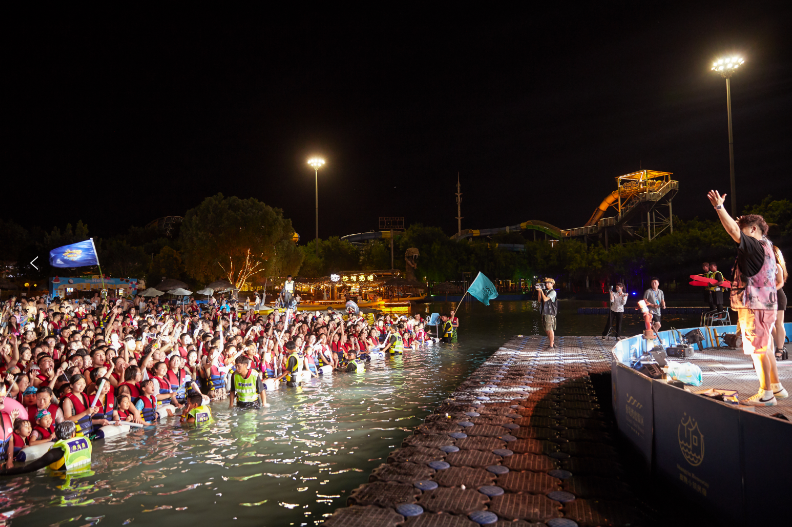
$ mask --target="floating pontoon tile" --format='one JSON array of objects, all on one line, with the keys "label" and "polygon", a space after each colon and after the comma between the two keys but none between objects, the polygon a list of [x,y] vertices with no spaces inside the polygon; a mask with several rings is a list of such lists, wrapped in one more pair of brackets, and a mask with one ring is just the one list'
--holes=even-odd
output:
[{"label": "floating pontoon tile", "polygon": [[374,505],[382,507],[394,507],[400,504],[416,502],[416,497],[419,493],[412,485],[395,482],[387,482],[377,481],[362,486],[354,490],[347,500],[347,505]]},{"label": "floating pontoon tile", "polygon": [[414,483],[414,487],[423,491],[433,490],[439,486],[435,481],[429,480],[422,480]]},{"label": "floating pontoon tile", "polygon": [[469,436],[465,433],[459,432],[454,432],[448,435],[452,438],[455,439],[463,439],[468,437]]},{"label": "floating pontoon tile", "polygon": [[563,503],[567,503],[575,500],[576,496],[570,492],[564,491],[554,491],[547,494],[547,497],[554,501],[557,501]]},{"label": "floating pontoon tile", "polygon": [[428,466],[433,469],[438,470],[444,470],[449,468],[450,464],[444,461],[434,461],[429,463],[428,462]]},{"label": "floating pontoon tile", "polygon": [[501,475],[509,473],[509,469],[507,467],[500,465],[491,465],[486,468],[486,470],[492,473],[497,475]]},{"label": "floating pontoon tile", "polygon": [[424,513],[424,509],[420,505],[414,504],[402,504],[398,506],[397,505],[396,509],[398,513],[406,517],[410,517],[417,516]]},{"label": "floating pontoon tile", "polygon": [[563,480],[565,480],[572,477],[572,473],[566,470],[560,469],[549,470],[548,475]]},{"label": "floating pontoon tile", "polygon": [[352,506],[351,507],[339,509],[329,518],[323,524],[330,527],[369,527],[373,525],[386,527],[391,526],[396,526],[404,521],[404,517],[389,508]]},{"label": "floating pontoon tile", "polygon": [[440,487],[434,490],[425,492],[419,497],[418,503],[425,509],[432,512],[445,512],[455,514],[468,514],[473,511],[483,509],[489,500],[488,497],[473,489],[466,489],[451,487]]},{"label": "floating pontoon tile", "polygon": [[470,514],[469,517],[472,521],[480,525],[490,525],[496,523],[498,520],[498,516],[492,512],[486,511],[475,511]]},{"label": "floating pontoon tile", "polygon": [[546,521],[552,518],[557,518],[562,516],[559,510],[558,503],[553,501],[542,495],[522,494],[510,494],[508,493],[501,496],[494,497],[489,505],[488,509],[501,517],[508,520],[526,520],[534,522],[539,522]]},{"label": "floating pontoon tile", "polygon": [[485,495],[489,497],[493,497],[501,495],[505,493],[504,489],[500,487],[496,486],[483,486],[478,489],[478,491]]}]

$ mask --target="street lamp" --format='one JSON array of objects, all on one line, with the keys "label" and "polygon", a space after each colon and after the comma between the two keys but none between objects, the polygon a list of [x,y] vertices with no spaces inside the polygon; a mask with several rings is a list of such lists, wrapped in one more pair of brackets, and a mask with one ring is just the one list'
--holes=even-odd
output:
[{"label": "street lamp", "polygon": [[315,184],[316,192],[315,196],[316,218],[316,252],[317,258],[319,253],[319,241],[318,218],[318,169],[326,163],[322,158],[315,157],[308,160],[308,164],[315,169]]},{"label": "street lamp", "polygon": [[728,132],[730,167],[731,203],[731,212],[733,217],[737,217],[736,187],[734,165],[733,140],[731,107],[730,84],[730,79],[733,74],[744,62],[743,58],[736,56],[731,57],[721,58],[713,63],[712,71],[719,73],[726,81],[727,98]]}]

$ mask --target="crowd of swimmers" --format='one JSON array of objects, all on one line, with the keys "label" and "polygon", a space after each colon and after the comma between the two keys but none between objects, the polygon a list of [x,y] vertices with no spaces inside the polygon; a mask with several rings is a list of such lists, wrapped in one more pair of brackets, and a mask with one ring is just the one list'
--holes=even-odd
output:
[{"label": "crowd of swimmers", "polygon": [[73,301],[46,298],[10,299],[2,304],[2,334],[0,338],[0,417],[3,426],[0,435],[1,472],[13,473],[15,460],[26,447],[46,444],[56,451],[43,459],[51,468],[74,468],[85,456],[77,456],[104,427],[154,425],[161,417],[179,414],[182,423],[199,425],[213,420],[209,402],[228,398],[230,407],[257,408],[267,405],[266,392],[280,386],[295,387],[313,377],[334,372],[365,373],[365,363],[375,357],[398,354],[438,341],[455,342],[458,318],[444,315],[431,336],[421,315],[401,316],[330,312],[274,312],[264,315],[251,310],[243,313],[217,307],[202,309],[196,303],[176,308],[139,297],[132,299],[103,299],[97,296],[89,300]]}]

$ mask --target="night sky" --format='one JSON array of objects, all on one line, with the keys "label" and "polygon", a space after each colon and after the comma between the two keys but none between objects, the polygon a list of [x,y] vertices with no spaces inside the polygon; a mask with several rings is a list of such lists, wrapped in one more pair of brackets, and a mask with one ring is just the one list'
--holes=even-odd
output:
[{"label": "night sky", "polygon": [[108,236],[165,215],[181,215],[215,192],[259,199],[284,210],[305,242],[314,237],[314,173],[305,160],[317,153],[328,161],[319,174],[320,236],[342,235],[376,229],[378,216],[403,215],[407,222],[441,226],[448,235],[456,231],[455,183],[459,171],[463,189],[463,228],[493,228],[537,218],[563,228],[582,226],[602,199],[615,188],[614,176],[646,168],[673,172],[681,184],[673,211],[682,218],[714,217],[704,194],[712,187],[728,193],[729,177],[725,81],[709,69],[718,54],[738,53],[747,61],[731,82],[739,207],[768,195],[792,198],[792,48],[789,44],[792,10],[789,3],[714,3],[708,8],[681,7],[673,11],[643,2],[619,2],[547,10],[474,12],[456,4],[443,13],[409,12],[381,6],[323,13],[204,13],[201,19],[166,13],[73,18],[5,20],[3,55],[3,218],[47,228],[83,219],[94,235]]}]

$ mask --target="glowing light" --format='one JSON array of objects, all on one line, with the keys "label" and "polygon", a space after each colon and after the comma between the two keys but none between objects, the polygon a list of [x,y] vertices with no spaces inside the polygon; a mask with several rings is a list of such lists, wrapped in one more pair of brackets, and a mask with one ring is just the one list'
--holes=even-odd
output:
[{"label": "glowing light", "polygon": [[743,57],[735,56],[717,59],[713,64],[712,71],[715,71],[719,73],[724,76],[728,76],[736,69],[744,63]]},{"label": "glowing light", "polygon": [[331,276],[330,277],[332,282],[338,282],[340,279],[340,275],[336,274],[331,274]]},{"label": "glowing light", "polygon": [[308,164],[317,170],[326,163],[324,160],[320,158],[312,158],[308,160]]}]

